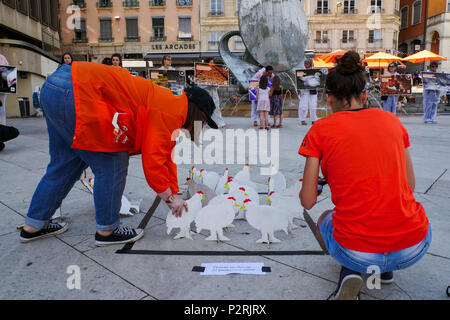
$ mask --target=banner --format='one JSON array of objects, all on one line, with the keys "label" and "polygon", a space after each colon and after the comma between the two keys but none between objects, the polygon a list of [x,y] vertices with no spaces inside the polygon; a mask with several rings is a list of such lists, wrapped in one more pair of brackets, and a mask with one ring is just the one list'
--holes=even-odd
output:
[{"label": "banner", "polygon": [[296,70],[297,86],[297,90],[309,90],[320,89],[325,87],[325,78],[322,71],[314,69],[302,69]]},{"label": "banner", "polygon": [[17,91],[17,67],[11,66],[0,65],[0,93],[16,93]]},{"label": "banner", "polygon": [[176,95],[180,95],[186,84],[186,72],[182,70],[167,70],[153,69],[149,69],[149,73],[150,81],[158,85],[163,87],[168,88]]},{"label": "banner", "polygon": [[422,72],[422,81],[424,89],[425,90],[435,90],[440,91],[442,95],[446,94],[450,85],[450,74],[446,73],[445,73]]},{"label": "banner", "polygon": [[216,86],[229,86],[229,70],[227,66],[223,65],[212,64],[202,63],[195,63],[194,72],[195,70],[195,82],[197,85]]},{"label": "banner", "polygon": [[412,74],[400,74],[398,75],[381,75],[381,95],[404,95],[412,93]]}]

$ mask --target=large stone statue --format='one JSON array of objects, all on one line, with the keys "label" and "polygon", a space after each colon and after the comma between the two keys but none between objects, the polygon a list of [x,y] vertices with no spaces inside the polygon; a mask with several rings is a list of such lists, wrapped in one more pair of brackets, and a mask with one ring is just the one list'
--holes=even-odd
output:
[{"label": "large stone statue", "polygon": [[[222,58],[237,79],[244,88],[248,89],[248,82],[262,66],[272,65],[276,74],[281,77],[284,88],[295,90],[295,69],[302,69],[305,56],[305,51],[309,37],[309,31],[308,24],[301,0],[246,0],[240,2],[239,13],[239,25],[240,31],[234,31],[224,34],[220,41],[219,51]],[[232,55],[228,46],[229,39],[234,36],[241,36],[246,49],[243,59]]]}]

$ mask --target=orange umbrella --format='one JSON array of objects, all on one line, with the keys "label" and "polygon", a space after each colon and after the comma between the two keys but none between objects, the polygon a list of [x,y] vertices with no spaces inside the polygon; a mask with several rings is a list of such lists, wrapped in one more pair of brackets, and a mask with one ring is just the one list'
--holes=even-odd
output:
[{"label": "orange umbrella", "polygon": [[321,58],[325,63],[335,62],[336,58],[340,58],[341,57],[347,52],[346,50],[338,49],[338,50],[331,52],[331,53],[320,56],[320,60]]},{"label": "orange umbrella", "polygon": [[319,69],[323,68],[327,68],[329,69],[334,67],[334,63],[327,63],[321,59],[316,57],[313,61],[314,68]]},{"label": "orange umbrella", "polygon": [[401,58],[384,52],[379,52],[369,57],[362,61],[369,63],[369,62],[388,63],[396,61],[400,61],[404,59]]},{"label": "orange umbrella", "polygon": [[[384,69],[388,68],[388,67],[390,63],[386,62],[381,62],[367,61],[368,67],[371,69]],[[401,64],[397,67],[402,68],[406,68],[406,67],[403,63],[399,62]]]},{"label": "orange umbrella", "polygon": [[447,58],[441,56],[427,50],[424,50],[417,53],[407,57],[402,60],[407,61],[413,63],[422,63],[428,61],[440,61],[447,60]]}]

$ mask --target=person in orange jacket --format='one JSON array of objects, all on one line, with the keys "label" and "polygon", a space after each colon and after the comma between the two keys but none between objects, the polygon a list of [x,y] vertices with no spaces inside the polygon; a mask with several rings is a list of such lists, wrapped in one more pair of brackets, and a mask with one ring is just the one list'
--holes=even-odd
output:
[{"label": "person in orange jacket", "polygon": [[47,79],[41,90],[40,101],[45,114],[49,136],[49,150],[51,159],[46,172],[35,190],[20,238],[21,242],[26,242],[63,233],[69,227],[64,223],[53,223],[50,218],[67,195],[84,170],[89,166],[95,175],[94,198],[96,217],[96,230],[95,238],[97,246],[134,242],[143,237],[143,230],[120,226],[120,214],[121,199],[125,186],[129,156],[142,153],[142,163],[146,179],[150,187],[165,201],[176,216],[181,216],[183,211],[188,209],[186,202],[176,195],[179,191],[176,164],[172,161],[171,154],[175,144],[173,133],[182,128],[186,129],[194,142],[194,122],[201,121],[203,126],[206,122],[212,129],[217,129],[217,124],[211,119],[215,106],[211,96],[204,90],[198,87],[186,88],[181,95],[176,96],[168,89],[155,85],[150,81],[140,77],[133,77],[126,69],[88,62],[75,62],[71,65],[63,65]]}]

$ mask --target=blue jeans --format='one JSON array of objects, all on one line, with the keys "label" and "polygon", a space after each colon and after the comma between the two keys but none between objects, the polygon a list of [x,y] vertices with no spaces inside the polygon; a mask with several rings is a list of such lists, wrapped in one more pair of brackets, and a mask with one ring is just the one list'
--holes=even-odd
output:
[{"label": "blue jeans", "polygon": [[71,66],[63,65],[47,79],[41,90],[40,101],[46,120],[49,137],[49,145],[50,161],[45,174],[39,183],[34,193],[25,222],[29,226],[40,229],[47,226],[49,220],[73,186],[80,178],[83,170],[90,166],[95,176],[94,195],[96,226],[97,230],[113,230],[120,224],[120,216],[121,198],[125,187],[129,157],[127,152],[117,152],[105,153],[74,149],[72,147],[76,119],[71,72]]},{"label": "blue jeans", "polygon": [[426,121],[435,121],[436,114],[437,112],[437,108],[440,101],[440,93],[439,91],[429,90],[424,90],[423,95],[423,107],[424,113],[423,120]]},{"label": "blue jeans", "polygon": [[388,96],[386,101],[383,104],[383,110],[390,112],[391,112],[394,114],[396,114],[396,110],[399,98],[399,96],[397,95],[391,95],[389,96]]},{"label": "blue jeans", "polygon": [[334,211],[325,217],[320,225],[320,232],[330,255],[345,267],[354,271],[371,274],[371,268],[377,266],[381,273],[403,269],[411,266],[419,261],[425,254],[428,250],[432,239],[431,226],[425,239],[416,245],[396,252],[378,253],[369,253],[356,251],[344,248],[335,240],[333,236],[332,215]]}]

